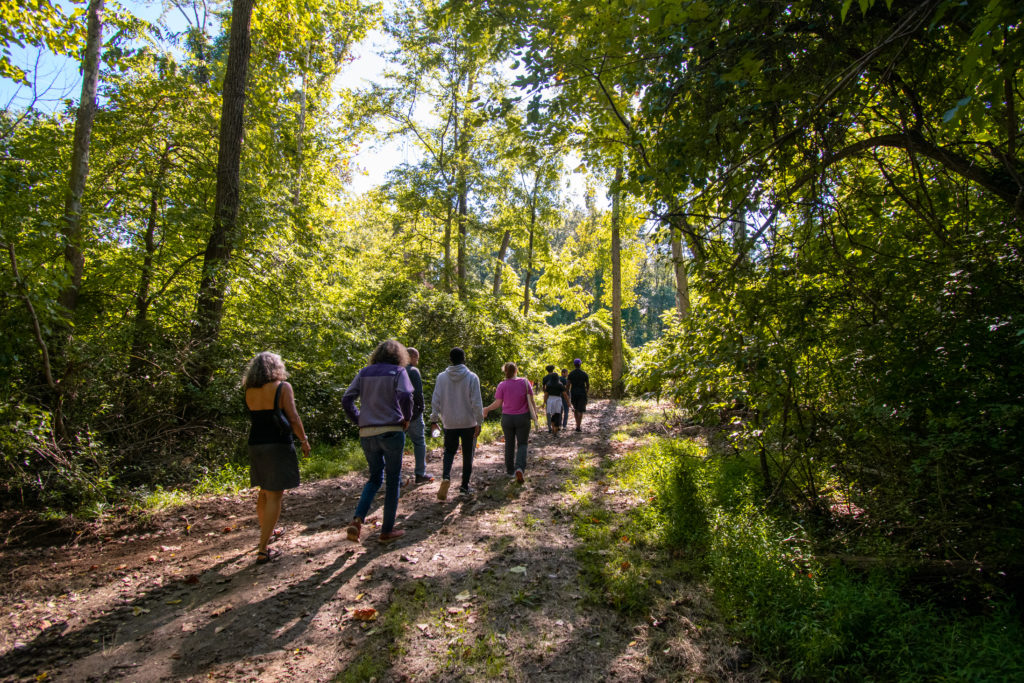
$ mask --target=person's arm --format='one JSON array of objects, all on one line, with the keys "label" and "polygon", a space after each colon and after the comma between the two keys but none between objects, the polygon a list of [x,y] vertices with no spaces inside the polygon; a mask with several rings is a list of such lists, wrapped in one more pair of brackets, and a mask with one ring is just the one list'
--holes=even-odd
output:
[{"label": "person's arm", "polygon": [[433,432],[438,425],[438,420],[442,418],[440,410],[440,406],[443,394],[442,387],[443,380],[440,374],[436,380],[432,395],[430,423],[431,432]]},{"label": "person's arm", "polygon": [[526,398],[529,412],[536,428],[539,428],[538,416],[535,403],[535,396],[531,382],[527,381],[527,396]]},{"label": "person's arm", "polygon": [[310,452],[310,445],[302,422],[297,410],[293,388],[288,382],[282,382],[281,401],[281,406],[287,417],[292,427],[293,432],[300,444],[300,448],[304,456],[308,456]]},{"label": "person's arm", "polygon": [[479,436],[483,420],[483,405],[482,396],[480,388],[479,378],[474,374],[472,379],[471,392],[471,399],[473,406],[474,415],[477,422],[474,433],[474,437]]},{"label": "person's arm", "polygon": [[396,393],[399,408],[402,415],[402,425],[403,431],[407,429],[412,417],[414,406],[414,397],[415,391],[408,372],[403,366],[399,371]]},{"label": "person's arm", "polygon": [[352,381],[342,398],[342,405],[344,412],[357,426],[359,422],[359,411],[355,404],[355,402],[359,395],[359,383],[360,375],[358,372],[356,376]]},{"label": "person's arm", "polygon": [[493,403],[483,408],[483,416],[485,420],[488,414],[493,410],[500,410],[503,404],[503,400],[496,398]]}]

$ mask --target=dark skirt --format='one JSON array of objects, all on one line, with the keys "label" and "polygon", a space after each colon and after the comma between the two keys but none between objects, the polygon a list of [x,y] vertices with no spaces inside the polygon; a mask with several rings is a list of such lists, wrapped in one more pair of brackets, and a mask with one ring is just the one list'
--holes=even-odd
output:
[{"label": "dark skirt", "polygon": [[278,491],[298,487],[300,482],[297,454],[293,444],[277,443],[249,445],[248,449],[250,461],[250,484],[271,491]]}]

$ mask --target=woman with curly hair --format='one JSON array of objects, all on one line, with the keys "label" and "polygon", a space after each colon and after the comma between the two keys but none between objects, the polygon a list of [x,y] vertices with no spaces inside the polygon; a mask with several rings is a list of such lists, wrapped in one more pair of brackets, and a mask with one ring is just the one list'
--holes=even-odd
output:
[{"label": "woman with curly hair", "polygon": [[[363,523],[375,497],[386,477],[386,484],[380,542],[389,543],[404,535],[404,531],[394,529],[401,484],[400,480],[406,429],[411,421],[413,406],[413,387],[406,368],[409,362],[406,347],[394,340],[387,340],[380,343],[370,356],[368,366],[359,371],[342,397],[343,409],[352,421],[358,425],[361,445],[368,464],[369,475],[356,508],[353,520],[347,528],[348,540],[358,541]],[[357,398],[361,407],[355,407]]]},{"label": "woman with curly hair", "polygon": [[[270,352],[261,352],[250,361],[245,370],[243,381],[246,406],[249,412],[251,423],[248,441],[251,486],[261,487],[257,497],[257,516],[261,527],[256,562],[262,564],[280,555],[279,551],[267,549],[280,515],[284,490],[297,487],[299,483],[299,471],[294,439],[298,439],[304,457],[309,455],[310,446],[297,410],[292,386],[286,381],[288,374],[281,356]],[[279,418],[282,411],[287,420],[287,425]]]}]

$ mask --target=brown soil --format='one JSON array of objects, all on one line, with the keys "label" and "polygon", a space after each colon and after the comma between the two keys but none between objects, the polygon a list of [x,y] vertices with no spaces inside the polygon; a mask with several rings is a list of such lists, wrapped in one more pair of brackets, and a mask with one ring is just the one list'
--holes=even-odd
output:
[{"label": "brown soil", "polygon": [[[716,618],[705,588],[698,585],[664,586],[666,597],[648,614],[632,620],[588,599],[580,585],[571,520],[571,501],[562,486],[581,459],[602,462],[631,445],[608,440],[614,429],[636,418],[636,413],[613,402],[595,401],[580,433],[532,433],[526,485],[519,486],[505,476],[501,443],[479,447],[475,461],[472,497],[458,496],[459,455],[447,503],[436,500],[440,471],[440,451],[429,454],[428,467],[438,482],[403,490],[397,526],[407,535],[389,547],[377,543],[380,493],[359,543],[348,542],[344,534],[364,481],[361,474],[309,483],[286,493],[281,525],[286,532],[274,545],[283,555],[267,565],[254,565],[257,532],[253,493],[207,499],[150,518],[79,530],[74,542],[55,545],[8,543],[0,553],[4,610],[0,614],[0,680],[98,681],[231,680],[515,680],[530,681],[761,680],[764,669],[728,637]],[[620,508],[631,503],[605,490],[609,507]],[[411,477],[411,458],[406,458],[405,475]]]}]

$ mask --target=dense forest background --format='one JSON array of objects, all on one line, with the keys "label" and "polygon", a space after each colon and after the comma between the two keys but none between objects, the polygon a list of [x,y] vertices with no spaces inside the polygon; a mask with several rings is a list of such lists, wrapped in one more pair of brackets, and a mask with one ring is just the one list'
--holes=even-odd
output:
[{"label": "dense forest background", "polygon": [[[167,0],[178,27],[146,22],[116,3],[2,0],[0,76],[23,93],[0,113],[0,326],[0,493],[5,507],[88,513],[157,486],[182,486],[244,455],[240,372],[254,353],[269,348],[283,354],[311,440],[325,447],[353,437],[340,408],[340,394],[378,341],[391,336],[419,349],[428,391],[451,346],[463,345],[488,394],[501,378],[501,363],[515,359],[536,380],[545,366],[583,358],[597,394],[651,396],[674,400],[691,424],[717,426],[727,456],[749,464],[749,482],[766,508],[787,509],[809,524],[842,529],[847,542],[870,537],[874,554],[1020,570],[1024,540],[1024,234],[1022,19],[1018,2],[635,0],[402,1],[384,6],[359,0]],[[82,94],[58,107],[43,106],[38,75],[10,57],[17,46],[81,60]],[[385,140],[402,140],[415,151],[370,192],[350,191],[358,149]],[[387,67],[376,83],[353,89],[337,85],[375,30],[388,38]]]}]

